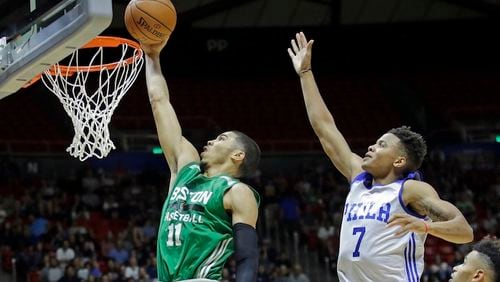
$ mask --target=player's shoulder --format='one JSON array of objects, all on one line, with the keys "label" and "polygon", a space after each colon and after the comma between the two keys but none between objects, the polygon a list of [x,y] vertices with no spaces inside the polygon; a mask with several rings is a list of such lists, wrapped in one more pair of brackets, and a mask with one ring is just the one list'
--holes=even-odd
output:
[{"label": "player's shoulder", "polygon": [[238,182],[233,185],[229,191],[229,192],[234,193],[248,193],[252,192],[253,189],[248,185],[242,182]]},{"label": "player's shoulder", "polygon": [[239,181],[239,180],[230,176],[224,175],[222,175],[218,177],[218,178],[226,183],[228,187],[232,187],[242,182]]},{"label": "player's shoulder", "polygon": [[403,185],[403,197],[409,200],[415,199],[424,198],[431,195],[435,195],[437,193],[434,188],[428,183],[423,181],[410,179],[410,180],[405,181]]},{"label": "player's shoulder", "polygon": [[417,189],[429,190],[428,189],[434,190],[434,188],[428,183],[420,180],[408,179],[403,184],[405,189],[412,189],[410,190]]},{"label": "player's shoulder", "polygon": [[260,200],[260,197],[258,192],[253,188],[249,185],[242,182],[237,183],[231,187],[227,193],[231,193],[230,194],[231,197],[235,197],[241,199],[248,199],[246,200],[255,199],[259,204]]}]

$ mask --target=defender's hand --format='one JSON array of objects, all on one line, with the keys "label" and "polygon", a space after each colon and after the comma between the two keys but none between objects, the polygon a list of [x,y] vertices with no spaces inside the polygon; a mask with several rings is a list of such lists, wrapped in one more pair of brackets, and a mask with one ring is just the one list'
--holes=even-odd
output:
[{"label": "defender's hand", "polygon": [[294,66],[295,70],[299,76],[308,71],[311,70],[311,63],[312,47],[314,40],[307,41],[307,40],[303,32],[301,32],[296,34],[296,39],[291,39],[291,44],[292,48],[288,48],[288,52]]},{"label": "defender's hand", "polygon": [[422,233],[429,233],[429,223],[423,220],[410,215],[404,214],[394,214],[389,220],[387,226],[388,227],[399,225],[401,228],[395,234],[396,236],[400,236],[405,234],[409,232]]}]

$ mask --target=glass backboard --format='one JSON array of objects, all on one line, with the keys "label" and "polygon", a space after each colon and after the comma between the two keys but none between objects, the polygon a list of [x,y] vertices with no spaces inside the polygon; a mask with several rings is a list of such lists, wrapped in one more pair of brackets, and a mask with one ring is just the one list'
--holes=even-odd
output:
[{"label": "glass backboard", "polygon": [[111,24],[112,16],[112,0],[6,0],[0,1],[0,99],[16,92],[34,77],[52,65],[60,61],[101,33]]}]

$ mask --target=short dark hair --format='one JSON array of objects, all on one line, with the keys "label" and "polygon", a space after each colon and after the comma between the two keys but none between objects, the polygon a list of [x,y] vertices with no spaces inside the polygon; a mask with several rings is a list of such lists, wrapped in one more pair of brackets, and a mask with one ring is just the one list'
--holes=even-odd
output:
[{"label": "short dark hair", "polygon": [[239,177],[244,177],[249,176],[256,171],[260,161],[261,153],[260,149],[256,142],[248,136],[242,132],[233,130],[232,132],[236,135],[236,141],[240,147],[245,153],[245,157],[239,168]]},{"label": "short dark hair", "polygon": [[496,240],[491,239],[487,238],[489,239],[484,239],[474,245],[473,249],[482,255],[487,257],[490,264],[489,266],[493,271],[493,281],[499,281],[500,269],[500,240],[496,239]]},{"label": "short dark hair", "polygon": [[407,154],[408,160],[407,170],[411,171],[415,171],[420,168],[427,152],[427,147],[425,141],[421,135],[411,130],[411,128],[407,126],[402,126],[400,127],[391,129],[387,132],[394,135],[399,138],[405,152]]}]

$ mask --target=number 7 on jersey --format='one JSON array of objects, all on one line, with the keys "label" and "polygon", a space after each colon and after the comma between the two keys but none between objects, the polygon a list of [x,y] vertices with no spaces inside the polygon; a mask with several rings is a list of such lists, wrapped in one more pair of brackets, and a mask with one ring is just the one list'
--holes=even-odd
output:
[{"label": "number 7 on jersey", "polygon": [[353,230],[353,235],[360,233],[359,237],[357,242],[353,253],[353,257],[359,257],[360,255],[359,249],[360,249],[361,242],[363,239],[366,229],[365,227],[354,227]]}]

